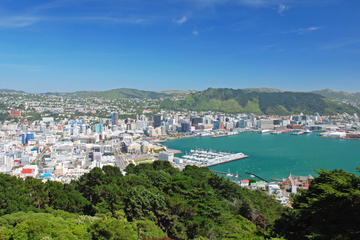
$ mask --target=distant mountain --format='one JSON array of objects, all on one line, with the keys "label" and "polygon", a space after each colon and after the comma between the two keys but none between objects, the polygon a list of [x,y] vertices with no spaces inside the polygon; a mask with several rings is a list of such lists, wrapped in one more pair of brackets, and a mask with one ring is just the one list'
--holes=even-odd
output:
[{"label": "distant mountain", "polygon": [[15,93],[26,93],[23,91],[15,90],[11,89],[0,89],[0,92]]},{"label": "distant mountain", "polygon": [[246,90],[254,92],[260,92],[271,93],[280,92],[284,92],[283,90],[272,88],[247,88],[243,90]]},{"label": "distant mountain", "polygon": [[156,99],[160,98],[184,95],[191,93],[192,91],[175,90],[163,91],[148,91],[133,89],[125,88],[121,88],[119,89],[115,89],[104,91],[81,91],[65,94],[69,96],[92,97],[100,97],[112,99],[121,98],[147,98]]},{"label": "distant mountain", "polygon": [[199,92],[196,90],[167,90],[163,91],[160,91],[160,93],[164,93],[172,95],[184,95]]},{"label": "distant mountain", "polygon": [[343,91],[336,91],[329,89],[326,89],[322,90],[314,91],[312,92],[323,96],[327,98],[342,101],[346,101],[358,104],[360,104],[360,94],[359,92],[355,93],[351,93]]},{"label": "distant mountain", "polygon": [[214,88],[209,88],[209,89],[195,93],[186,96],[185,100],[171,101],[163,101],[161,105],[164,108],[182,110],[207,111],[216,111],[228,113],[235,113],[239,112],[263,114],[274,115],[286,115],[299,113],[310,114],[317,112],[321,114],[328,115],[347,112],[348,113],[352,113],[359,112],[359,110],[347,104],[332,100],[318,94],[313,93],[291,92],[269,92],[257,91],[246,89],[228,89],[222,88],[218,89]]}]

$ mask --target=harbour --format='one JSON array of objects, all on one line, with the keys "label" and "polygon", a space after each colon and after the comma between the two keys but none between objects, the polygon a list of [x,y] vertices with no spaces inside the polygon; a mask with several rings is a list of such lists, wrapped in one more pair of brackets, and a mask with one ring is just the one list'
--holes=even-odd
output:
[{"label": "harbour", "polygon": [[183,153],[175,156],[180,158],[192,149],[209,149],[220,152],[242,152],[249,156],[243,159],[220,164],[208,167],[212,170],[223,172],[228,172],[229,168],[232,175],[239,171],[239,174],[246,176],[246,172],[251,172],[268,179],[279,179],[289,176],[290,171],[293,175],[306,176],[310,174],[317,176],[316,171],[322,169],[330,170],[337,169],[342,169],[357,174],[356,167],[360,166],[360,141],[356,141],[344,139],[325,138],[318,136],[318,133],[311,133],[294,136],[289,132],[274,135],[272,134],[261,134],[254,132],[247,132],[222,138],[202,137],[198,137],[169,141],[163,144],[167,147],[180,150]]}]

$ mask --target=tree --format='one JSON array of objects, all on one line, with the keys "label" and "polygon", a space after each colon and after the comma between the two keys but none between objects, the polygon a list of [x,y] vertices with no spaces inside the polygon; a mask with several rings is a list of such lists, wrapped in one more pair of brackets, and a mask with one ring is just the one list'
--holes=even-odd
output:
[{"label": "tree", "polygon": [[[22,240],[43,239],[62,239],[67,240],[80,239],[90,239],[90,235],[87,231],[87,225],[79,222],[77,215],[68,215],[65,218],[48,213],[38,213],[30,212],[26,213],[22,212],[18,212],[0,217],[0,239]],[[62,214],[58,212],[57,214]]]},{"label": "tree", "polygon": [[321,170],[318,177],[312,182],[308,191],[303,191],[294,198],[293,210],[289,210],[276,224],[276,230],[279,235],[285,236],[289,239],[315,239],[319,240],[332,239],[340,239],[344,240],[357,239],[360,235],[360,177],[342,170],[327,171]]},{"label": "tree", "polygon": [[97,240],[137,240],[138,236],[136,230],[136,226],[132,223],[130,223],[125,219],[105,218],[107,219],[100,219],[94,222],[90,227],[90,233],[92,237],[92,239]]}]

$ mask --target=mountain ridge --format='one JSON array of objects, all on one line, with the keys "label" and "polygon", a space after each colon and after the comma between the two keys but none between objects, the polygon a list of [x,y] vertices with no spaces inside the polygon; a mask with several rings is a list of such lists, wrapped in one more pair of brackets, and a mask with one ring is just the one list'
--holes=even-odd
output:
[{"label": "mountain ridge", "polygon": [[207,90],[187,95],[184,100],[170,101],[163,101],[161,105],[164,109],[168,109],[202,111],[213,111],[229,113],[240,113],[238,112],[272,115],[286,115],[303,113],[310,114],[317,112],[324,115],[333,115],[339,113],[359,113],[359,110],[352,106],[341,102],[330,99],[318,94],[306,92],[293,92],[289,91],[279,92],[264,92],[241,89],[221,88],[208,88]]}]

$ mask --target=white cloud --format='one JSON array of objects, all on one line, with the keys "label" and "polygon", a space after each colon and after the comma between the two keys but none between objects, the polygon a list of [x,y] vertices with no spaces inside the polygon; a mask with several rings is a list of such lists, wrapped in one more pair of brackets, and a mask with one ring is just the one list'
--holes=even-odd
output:
[{"label": "white cloud", "polygon": [[179,19],[174,21],[178,24],[181,25],[188,21],[188,18],[185,16],[184,16]]},{"label": "white cloud", "polygon": [[299,35],[302,35],[303,34],[312,32],[320,30],[322,28],[319,26],[310,26],[312,27],[303,28],[299,28],[295,30],[284,32],[283,32],[284,34],[295,33]]},{"label": "white cloud", "polygon": [[11,16],[9,17],[0,17],[0,28],[21,28],[29,26],[34,24],[35,23],[40,21],[41,20],[39,17],[25,16]]},{"label": "white cloud", "polygon": [[311,26],[313,27],[303,28],[297,29],[295,32],[298,34],[304,34],[304,33],[316,31],[321,29],[321,27],[317,26]]},{"label": "white cloud", "polygon": [[149,22],[149,20],[148,19],[140,18],[130,18],[132,17],[126,18],[111,17],[93,16],[89,16],[85,17],[67,17],[56,19],[52,19],[55,20],[60,20],[58,21],[65,20],[74,21],[93,22],[108,22],[116,24],[143,24]]},{"label": "white cloud", "polygon": [[281,14],[289,8],[287,6],[283,4],[279,4],[278,9],[278,13]]},{"label": "white cloud", "polygon": [[199,31],[198,30],[194,30],[193,29],[192,34],[195,36],[199,35]]},{"label": "white cloud", "polygon": [[251,6],[256,7],[260,7],[268,5],[272,3],[272,1],[270,0],[238,0],[237,2],[243,5]]},{"label": "white cloud", "polygon": [[326,45],[321,48],[324,49],[328,49],[326,50],[333,49],[341,48],[353,45],[358,44],[360,43],[360,39],[349,39],[347,40],[346,40],[339,42]]},{"label": "white cloud", "polygon": [[0,28],[25,28],[40,22],[76,22],[80,23],[93,22],[105,23],[118,24],[144,24],[149,23],[153,20],[144,18],[134,17],[119,17],[89,16],[67,17],[68,16],[58,17],[47,17],[19,16],[12,16],[8,17],[0,17]]}]

